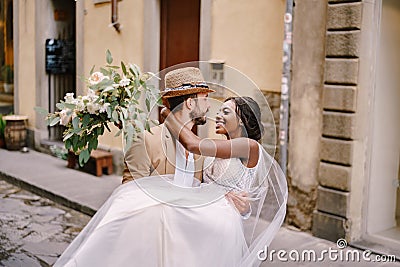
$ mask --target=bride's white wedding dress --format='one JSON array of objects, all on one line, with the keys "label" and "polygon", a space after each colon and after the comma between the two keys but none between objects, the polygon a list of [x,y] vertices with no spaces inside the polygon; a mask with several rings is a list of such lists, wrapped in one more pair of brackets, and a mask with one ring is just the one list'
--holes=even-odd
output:
[{"label": "bride's white wedding dress", "polygon": [[[257,258],[257,252],[269,244],[281,225],[286,211],[287,188],[284,176],[276,162],[260,147],[260,158],[256,168],[246,168],[239,159],[215,159],[203,172],[204,183],[198,187],[188,188],[178,187],[171,182],[173,175],[145,177],[119,186],[99,210],[88,224],[62,255],[54,266],[141,266],[145,267],[160,266],[172,267],[181,266],[257,266],[261,263]],[[250,194],[252,210],[252,218],[244,219],[224,196],[227,190],[246,191]],[[264,199],[267,203],[263,206]],[[263,220],[259,220],[260,215]]]}]

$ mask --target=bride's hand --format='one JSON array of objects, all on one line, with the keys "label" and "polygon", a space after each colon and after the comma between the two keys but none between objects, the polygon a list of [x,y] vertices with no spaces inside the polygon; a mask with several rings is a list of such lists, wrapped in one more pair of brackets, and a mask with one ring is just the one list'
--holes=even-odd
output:
[{"label": "bride's hand", "polygon": [[166,119],[171,112],[170,109],[169,109],[166,107],[162,108],[162,109],[160,113],[163,118]]},{"label": "bride's hand", "polygon": [[228,200],[234,205],[241,215],[246,215],[250,210],[250,203],[248,199],[248,194],[245,192],[233,193],[235,192],[230,191],[225,195]]}]

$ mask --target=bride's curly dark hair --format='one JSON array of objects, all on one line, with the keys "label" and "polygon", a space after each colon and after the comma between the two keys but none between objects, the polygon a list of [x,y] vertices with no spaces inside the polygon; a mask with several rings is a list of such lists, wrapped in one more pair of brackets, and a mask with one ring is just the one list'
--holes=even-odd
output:
[{"label": "bride's curly dark hair", "polygon": [[248,139],[249,138],[259,141],[264,133],[264,129],[261,123],[261,113],[260,108],[256,101],[255,101],[250,97],[245,96],[243,97],[231,97],[227,98],[224,102],[231,100],[235,103],[236,108],[235,109],[237,115],[242,122],[245,128]]}]

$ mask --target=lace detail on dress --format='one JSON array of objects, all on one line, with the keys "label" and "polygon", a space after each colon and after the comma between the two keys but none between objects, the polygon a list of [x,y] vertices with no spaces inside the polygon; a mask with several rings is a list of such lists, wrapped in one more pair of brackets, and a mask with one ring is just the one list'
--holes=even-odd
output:
[{"label": "lace detail on dress", "polygon": [[248,168],[242,164],[239,158],[219,159],[221,158],[206,158],[205,161],[204,166],[207,166],[203,172],[203,182],[208,183],[215,183],[224,187],[228,190],[243,191],[249,189],[254,179],[255,175],[256,167],[252,168]]}]

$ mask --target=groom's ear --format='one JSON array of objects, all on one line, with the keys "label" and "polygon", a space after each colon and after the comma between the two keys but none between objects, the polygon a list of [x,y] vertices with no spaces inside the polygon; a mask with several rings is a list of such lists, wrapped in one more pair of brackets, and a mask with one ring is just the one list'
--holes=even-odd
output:
[{"label": "groom's ear", "polygon": [[193,99],[189,97],[190,98],[188,98],[184,101],[184,105],[185,104],[187,109],[191,110],[193,107]]}]

